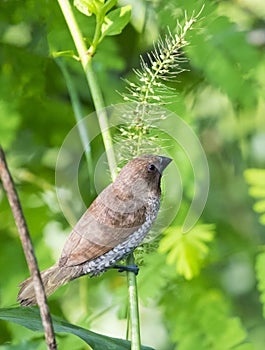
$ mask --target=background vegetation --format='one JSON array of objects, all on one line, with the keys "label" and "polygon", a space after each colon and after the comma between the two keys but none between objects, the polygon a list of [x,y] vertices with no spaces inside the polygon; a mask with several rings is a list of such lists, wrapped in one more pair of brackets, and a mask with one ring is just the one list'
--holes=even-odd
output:
[{"label": "background vegetation", "polygon": [[[175,93],[170,95],[170,108],[192,127],[200,139],[208,159],[211,180],[208,200],[200,221],[193,232],[184,238],[179,232],[193,189],[192,173],[183,166],[182,180],[185,192],[179,215],[163,236],[158,248],[138,257],[143,263],[138,279],[141,309],[142,342],[157,349],[200,350],[214,349],[263,350],[265,342],[264,326],[265,302],[265,255],[264,251],[265,197],[265,56],[265,6],[263,0],[219,1],[207,0],[200,20],[188,36],[189,44],[183,51],[189,62],[183,63],[184,72],[178,77],[179,82],[169,82]],[[57,154],[66,135],[75,124],[75,118],[64,75],[51,53],[75,49],[57,1],[1,1],[0,6],[1,73],[0,78],[0,142],[7,152],[8,161],[14,177],[32,237],[41,270],[54,263],[70,228],[59,207],[54,186],[54,175]],[[132,18],[120,36],[105,37],[93,59],[95,71],[100,82],[106,105],[122,102],[122,98],[115,90],[124,91],[125,83],[121,78],[133,79],[132,67],[139,67],[139,54],[146,56],[159,35],[163,38],[169,27],[173,32],[177,19],[183,20],[185,10],[190,14],[201,9],[202,1],[161,0],[132,2]],[[62,288],[49,299],[52,313],[80,326],[112,336],[125,338],[126,320],[126,279],[113,270],[98,278],[82,278]],[[1,233],[0,256],[0,308],[16,305],[17,285],[29,274],[5,193],[0,188],[0,229]],[[45,349],[42,335],[5,321],[0,321],[0,349]],[[93,111],[93,105],[80,64],[71,58],[63,57],[63,61],[71,75],[81,101],[84,115]],[[88,349],[84,342],[72,335],[57,336],[60,349]],[[75,15],[82,31],[89,40],[94,23],[94,17],[88,17],[74,9]],[[80,189],[88,206],[96,195],[88,190],[86,166],[80,166]],[[97,137],[90,146],[94,167],[104,150],[101,139]],[[111,180],[107,171],[102,176],[102,185]],[[181,163],[181,155],[176,151],[175,161]],[[170,184],[174,188],[174,179]]]}]

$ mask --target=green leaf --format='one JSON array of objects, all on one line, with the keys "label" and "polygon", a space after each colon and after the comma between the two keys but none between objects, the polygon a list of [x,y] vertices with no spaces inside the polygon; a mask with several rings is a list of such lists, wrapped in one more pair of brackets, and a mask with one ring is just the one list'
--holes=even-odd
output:
[{"label": "green leaf", "polygon": [[256,213],[261,213],[265,212],[265,198],[264,200],[258,201],[253,207],[254,211],[258,212]]},{"label": "green leaf", "polygon": [[89,0],[74,0],[74,5],[79,11],[87,16],[91,16],[92,14],[96,14],[97,12],[97,8],[94,3],[93,1]]},{"label": "green leaf", "polygon": [[247,183],[250,185],[260,186],[265,187],[265,171],[264,169],[260,169],[252,168],[253,169],[249,169],[245,170],[244,175]]},{"label": "green leaf", "polygon": [[103,10],[105,14],[109,11],[117,4],[117,0],[111,0],[107,1],[104,5],[102,9],[102,12]]},{"label": "green leaf", "polygon": [[107,1],[104,5],[104,0],[74,0],[74,5],[79,11],[87,16],[91,16],[92,14],[104,16],[108,11],[116,5],[117,1],[118,0],[111,0]]},{"label": "green leaf", "polygon": [[43,345],[44,347],[45,345],[43,340],[38,341],[34,340],[36,341],[22,341],[24,342],[16,345],[12,345],[8,344],[9,345],[4,345],[0,346],[0,350],[39,350],[43,349]]},{"label": "green leaf", "polygon": [[120,34],[124,28],[128,23],[130,19],[131,13],[131,7],[132,6],[129,5],[122,7],[112,11],[104,18],[104,22],[102,26],[102,34],[101,41],[104,36],[110,36]]},{"label": "green leaf", "polygon": [[161,240],[159,250],[163,253],[167,252],[167,264],[176,264],[177,272],[189,280],[199,274],[203,262],[208,253],[209,249],[208,245],[205,243],[212,241],[214,236],[214,225],[209,225],[204,224],[200,225],[197,225],[184,235],[181,226],[168,228],[165,233],[165,237]]},{"label": "green leaf", "polygon": [[256,169],[252,168],[254,169],[248,169],[244,172],[244,176],[246,181],[250,186],[249,191],[250,196],[251,196],[257,200],[253,207],[254,211],[260,214],[261,214],[260,219],[261,220],[259,220],[261,224],[265,225],[265,170],[263,169]]},{"label": "green leaf", "polygon": [[258,282],[258,290],[261,292],[260,299],[263,306],[263,316],[265,319],[265,253],[262,253],[258,255],[256,259],[256,264],[255,266],[256,270],[256,274]]},{"label": "green leaf", "polygon": [[253,344],[247,343],[243,344],[241,344],[233,348],[233,350],[254,350],[254,348]]},{"label": "green leaf", "polygon": [[[71,324],[55,316],[52,316],[54,328],[56,333],[68,333],[73,334],[77,336],[83,340],[95,350],[129,350],[131,347],[130,342],[122,339],[114,338],[105,336],[85,329]],[[42,333],[43,329],[39,312],[37,308],[19,308],[6,308],[0,309],[0,319],[15,323],[23,326],[33,331],[39,331]],[[142,347],[143,350],[152,350],[152,348],[143,346]]]},{"label": "green leaf", "polygon": [[77,59],[77,57],[74,52],[73,50],[67,50],[63,51],[53,52],[52,55],[54,58],[61,57],[68,57],[72,58]]}]

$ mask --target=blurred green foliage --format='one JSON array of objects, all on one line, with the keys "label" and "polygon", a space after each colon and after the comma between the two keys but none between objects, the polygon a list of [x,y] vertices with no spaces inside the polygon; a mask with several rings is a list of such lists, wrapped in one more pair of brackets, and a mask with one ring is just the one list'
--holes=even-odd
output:
[{"label": "blurred green foliage", "polygon": [[[179,214],[163,236],[160,250],[153,250],[144,255],[139,278],[143,343],[160,350],[208,350],[212,349],[263,350],[265,341],[264,326],[264,255],[261,251],[264,244],[264,197],[265,135],[265,77],[264,36],[265,6],[263,0],[250,1],[141,0],[136,2],[121,1],[132,6],[131,21],[121,34],[104,38],[93,58],[94,69],[98,77],[107,105],[123,102],[116,90],[123,92],[125,83],[121,78],[133,79],[132,67],[139,67],[139,54],[146,55],[152,48],[152,42],[165,35],[168,26],[173,32],[178,18],[182,24],[186,14],[198,13],[204,3],[203,13],[188,37],[190,44],[183,49],[188,61],[182,65],[187,70],[178,77],[178,81],[168,84],[177,91],[175,95],[170,94],[169,108],[190,125],[199,137],[207,156],[211,180],[208,200],[200,221],[190,236],[181,236],[180,230],[193,190],[193,176],[181,151],[173,150],[175,160],[181,170],[184,192]],[[56,157],[64,139],[76,122],[64,77],[52,54],[69,50],[75,53],[75,48],[56,1],[0,1],[0,142],[6,151],[8,163],[15,180],[41,269],[48,267],[57,259],[70,228],[59,207],[54,184]],[[58,290],[50,299],[50,306],[53,313],[83,327],[114,337],[125,337],[126,279],[112,270],[100,277],[91,279],[84,277]],[[19,239],[5,194],[0,187],[0,232],[1,236],[0,255],[0,308],[15,306],[18,283],[28,276],[28,272]],[[0,321],[0,349],[45,349],[43,339],[18,325]],[[69,57],[62,57],[75,86],[85,115],[93,111],[93,104],[79,62]],[[71,335],[57,335],[58,345],[64,349],[88,349],[84,342]],[[80,189],[87,206],[95,198],[87,188],[87,169],[82,158],[79,180]],[[89,43],[95,21],[93,16],[88,17],[74,9],[80,27]],[[100,136],[92,141],[91,148],[94,168],[104,150]],[[111,180],[106,166],[97,180],[103,186]],[[184,251],[188,246],[189,258],[182,260]],[[169,179],[172,189],[176,183],[173,177]],[[170,147],[170,141],[163,141],[163,147]],[[78,209],[78,204],[73,197],[72,206]],[[168,260],[174,260],[174,265],[168,265]],[[169,200],[175,200],[168,191]],[[179,252],[172,258],[172,252]]]}]

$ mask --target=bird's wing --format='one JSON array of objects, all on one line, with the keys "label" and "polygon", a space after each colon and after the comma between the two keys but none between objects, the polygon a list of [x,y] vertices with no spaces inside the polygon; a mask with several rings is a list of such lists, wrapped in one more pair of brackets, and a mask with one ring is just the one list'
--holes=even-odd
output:
[{"label": "bird's wing", "polygon": [[[145,222],[146,218],[146,206],[142,203],[138,204],[134,209],[131,202],[127,201],[117,204],[119,202],[115,196],[108,199],[108,205],[101,194],[92,204],[88,210],[84,214],[73,229],[65,244],[59,263],[62,266],[71,266],[78,265],[96,258],[106,253],[125,240]],[[125,202],[128,204],[124,207]]]}]

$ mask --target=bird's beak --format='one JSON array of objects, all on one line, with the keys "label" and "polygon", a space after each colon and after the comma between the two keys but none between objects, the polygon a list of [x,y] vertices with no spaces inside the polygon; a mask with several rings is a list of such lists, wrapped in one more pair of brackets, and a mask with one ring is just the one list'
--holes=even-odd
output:
[{"label": "bird's beak", "polygon": [[165,169],[172,160],[172,159],[167,157],[161,156],[159,156],[160,162],[159,167],[158,165],[158,169],[161,175],[162,175],[163,170]]}]

